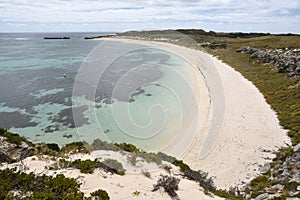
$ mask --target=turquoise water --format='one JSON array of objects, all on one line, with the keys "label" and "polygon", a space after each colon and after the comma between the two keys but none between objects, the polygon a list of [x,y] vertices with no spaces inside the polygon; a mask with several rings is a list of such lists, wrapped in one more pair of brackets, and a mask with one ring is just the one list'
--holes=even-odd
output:
[{"label": "turquoise water", "polygon": [[[129,46],[122,42],[113,42],[89,41],[77,38],[66,41],[47,41],[36,37],[25,40],[0,40],[0,104],[0,126],[25,136],[35,142],[53,142],[61,145],[75,141],[83,141],[91,142],[97,138],[111,142],[121,142],[132,143],[146,150],[160,150],[166,147],[178,134],[182,134],[187,128],[196,112],[194,92],[192,81],[192,75],[189,69],[189,63],[176,54],[162,50],[140,45]],[[110,60],[112,56],[123,50],[124,52]]]}]

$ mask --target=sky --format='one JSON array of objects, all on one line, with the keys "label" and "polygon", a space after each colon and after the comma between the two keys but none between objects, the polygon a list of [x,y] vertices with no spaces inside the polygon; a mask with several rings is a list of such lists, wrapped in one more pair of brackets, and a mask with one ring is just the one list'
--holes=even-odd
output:
[{"label": "sky", "polygon": [[186,28],[203,29],[207,31],[240,32],[300,33],[300,0],[191,0],[0,0],[0,32],[92,32],[103,32],[108,31],[119,32],[131,30],[175,29],[182,28]]}]

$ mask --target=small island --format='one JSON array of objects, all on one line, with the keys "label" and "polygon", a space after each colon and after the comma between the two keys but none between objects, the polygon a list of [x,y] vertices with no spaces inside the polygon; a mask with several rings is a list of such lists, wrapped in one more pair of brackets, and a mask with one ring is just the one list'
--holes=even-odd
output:
[{"label": "small island", "polygon": [[70,37],[44,37],[45,40],[55,39],[56,40],[61,40],[70,39]]}]

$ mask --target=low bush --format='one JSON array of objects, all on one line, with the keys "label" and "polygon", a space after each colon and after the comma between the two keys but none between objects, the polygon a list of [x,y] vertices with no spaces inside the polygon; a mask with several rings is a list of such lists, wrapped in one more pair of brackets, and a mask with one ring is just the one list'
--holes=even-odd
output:
[{"label": "low bush", "polygon": [[68,153],[89,153],[89,151],[87,147],[89,145],[85,142],[74,142],[72,143],[66,144],[61,150],[63,151],[61,152]]},{"label": "low bush", "polygon": [[110,198],[108,194],[105,190],[99,189],[89,194],[93,197],[95,198],[93,199],[100,200],[109,200]]},{"label": "low bush", "polygon": [[179,167],[181,172],[184,172],[188,170],[191,170],[189,166],[181,160],[176,160],[172,162],[173,165],[174,163],[174,165]]},{"label": "low bush", "polygon": [[253,199],[260,195],[266,193],[263,191],[252,191],[251,194],[251,198]]},{"label": "low bush", "polygon": [[103,141],[102,141],[99,139],[95,139],[91,145],[94,150],[106,150],[117,151],[121,149],[119,148],[114,144]]},{"label": "low bush", "polygon": [[89,160],[82,160],[78,159],[72,162],[64,159],[59,159],[58,163],[52,166],[53,169],[62,168],[70,168],[68,167],[79,169],[81,173],[87,173],[92,174],[96,168],[102,169],[108,172],[110,172],[114,174],[124,175],[125,174],[125,170],[123,168],[122,164],[116,160],[112,159],[107,159],[102,162],[101,162],[97,160],[93,161],[88,159]]},{"label": "low bush", "polygon": [[117,144],[119,143],[115,143],[114,145],[125,151],[133,153],[139,153],[140,151],[136,146],[132,144],[123,143]]},{"label": "low bush", "polygon": [[176,158],[168,155],[164,153],[160,152],[157,153],[157,154],[160,158],[162,160],[167,162],[172,163],[176,160]]},{"label": "low bush", "polygon": [[269,186],[270,186],[269,177],[265,175],[260,175],[262,176],[259,176],[255,178],[250,182],[251,190],[254,191],[259,191],[263,190]]},{"label": "low bush", "polygon": [[47,143],[46,145],[48,148],[49,149],[53,151],[55,151],[59,152],[60,150],[59,146],[57,144],[53,143]]},{"label": "low bush", "polygon": [[167,176],[161,175],[158,181],[157,180],[157,184],[155,184],[153,190],[151,191],[156,191],[161,187],[163,187],[166,192],[173,198],[177,198],[178,196],[176,192],[178,189],[178,185],[180,181],[181,180],[173,176]]},{"label": "low bush", "polygon": [[21,145],[22,142],[24,142],[28,144],[30,146],[34,146],[33,143],[29,142],[26,138],[14,133],[8,132],[7,129],[3,128],[0,128],[0,136],[4,137],[7,142],[12,144]]},{"label": "low bush", "polygon": [[212,177],[208,177],[208,173],[204,172],[200,170],[197,171],[193,170],[189,169],[191,170],[185,170],[184,172],[184,176],[191,180],[195,181],[199,183],[201,187],[207,190],[212,191],[216,190],[216,188],[214,184],[213,179]]},{"label": "low bush", "polygon": [[154,162],[155,163],[159,165],[163,164],[162,163],[162,161],[159,155],[156,154],[151,152],[149,153],[143,151],[139,153],[138,152],[137,157],[141,157],[142,158],[148,163]]},{"label": "low bush", "polygon": [[122,164],[116,160],[114,159],[109,159],[111,158],[107,159],[105,159],[102,163],[101,161],[102,167],[102,168],[106,169],[108,171],[121,175],[125,175],[125,171]]},{"label": "low bush", "polygon": [[66,178],[64,175],[60,174],[55,177],[47,176],[37,176],[32,173],[28,174],[19,172],[14,169],[6,169],[4,170],[0,170],[0,175],[1,179],[0,184],[0,199],[23,199],[26,195],[25,199],[65,199],[80,200],[84,199],[84,194],[79,191],[80,186],[75,179],[71,178]]},{"label": "low bush", "polygon": [[224,198],[228,200],[241,200],[245,199],[241,196],[236,196],[232,194],[231,194],[226,190],[219,189],[217,190],[212,191],[213,194],[220,197]]},{"label": "low bush", "polygon": [[138,191],[134,191],[133,194],[135,196],[139,196],[140,194],[140,192]]},{"label": "low bush", "polygon": [[82,173],[86,173],[93,174],[94,170],[96,166],[96,162],[95,161],[87,160],[76,160],[72,162],[71,161],[71,166],[76,167],[74,168],[80,169],[81,174]]},{"label": "low bush", "polygon": [[286,190],[294,192],[297,191],[298,183],[293,181],[294,182],[289,182],[284,185],[284,189],[286,189]]},{"label": "low bush", "polygon": [[0,163],[6,162],[7,163],[12,163],[18,161],[9,157],[9,156],[2,152],[0,152]]}]

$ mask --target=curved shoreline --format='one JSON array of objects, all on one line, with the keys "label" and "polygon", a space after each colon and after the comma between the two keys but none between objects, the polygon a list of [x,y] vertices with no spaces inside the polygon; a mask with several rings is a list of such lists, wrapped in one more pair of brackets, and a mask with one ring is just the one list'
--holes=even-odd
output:
[{"label": "curved shoreline", "polygon": [[[211,176],[215,176],[215,182],[217,187],[226,188],[244,183],[259,175],[258,168],[265,163],[270,161],[274,156],[274,152],[279,148],[285,146],[290,143],[290,140],[279,124],[276,113],[272,109],[258,89],[249,81],[231,67],[211,55],[204,52],[168,43],[118,38],[105,38],[105,40],[114,40],[137,43],[164,49],[179,54],[191,63],[196,69],[198,78],[203,77],[203,71],[213,66],[220,76],[225,95],[224,104],[224,109],[225,115],[221,131],[211,144],[214,146],[207,156],[203,156],[200,151],[204,144],[210,127],[215,120],[212,114],[220,111],[215,111],[211,106],[211,101],[208,105],[203,102],[199,102],[199,108],[202,108],[200,116],[204,118],[203,113],[209,114],[202,120],[207,121],[198,130],[196,135],[192,139],[188,137],[189,141],[179,143],[173,148],[165,149],[165,152],[178,156],[195,169],[200,169],[209,172]],[[213,80],[212,74],[204,72],[205,80],[209,93],[206,97],[208,101],[212,100],[209,96],[214,95],[218,96],[218,92],[211,90],[208,79]],[[187,143],[189,143],[188,149],[182,154],[185,148]],[[205,91],[202,84],[202,92]],[[203,109],[203,105],[209,106]],[[197,71],[199,69],[202,73]]]}]

